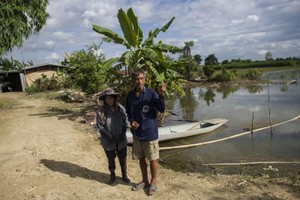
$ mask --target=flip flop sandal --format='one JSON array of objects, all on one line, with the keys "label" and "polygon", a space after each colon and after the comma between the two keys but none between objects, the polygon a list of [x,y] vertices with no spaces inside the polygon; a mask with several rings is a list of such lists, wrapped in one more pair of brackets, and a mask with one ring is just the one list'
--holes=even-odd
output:
[{"label": "flip flop sandal", "polygon": [[141,182],[135,185],[131,188],[133,192],[134,191],[137,191],[143,189],[150,186],[146,186],[146,184],[144,183],[145,182]]},{"label": "flip flop sandal", "polygon": [[150,196],[157,192],[157,186],[155,185],[151,185],[149,188],[148,195]]}]

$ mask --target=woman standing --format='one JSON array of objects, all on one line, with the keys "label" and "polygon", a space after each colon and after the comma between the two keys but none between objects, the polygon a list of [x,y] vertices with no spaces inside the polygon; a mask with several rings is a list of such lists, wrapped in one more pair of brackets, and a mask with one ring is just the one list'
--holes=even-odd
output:
[{"label": "woman standing", "polygon": [[101,134],[101,143],[108,159],[108,168],[110,172],[110,179],[108,184],[112,185],[116,179],[115,170],[116,168],[115,163],[115,159],[117,155],[119,160],[122,175],[122,179],[126,184],[131,182],[127,175],[127,144],[126,131],[129,125],[125,109],[121,104],[117,103],[117,99],[121,95],[110,88],[107,88],[98,98],[103,101],[103,105],[97,110],[96,115],[96,125],[98,129]]}]

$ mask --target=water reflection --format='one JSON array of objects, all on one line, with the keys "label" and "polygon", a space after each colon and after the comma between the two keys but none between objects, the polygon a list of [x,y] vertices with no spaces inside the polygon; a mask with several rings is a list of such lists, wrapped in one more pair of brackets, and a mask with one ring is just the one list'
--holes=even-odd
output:
[{"label": "water reflection", "polygon": [[251,95],[252,94],[261,93],[263,90],[263,86],[261,85],[248,85],[250,86],[245,86],[245,87],[248,91]]},{"label": "water reflection", "polygon": [[281,92],[287,92],[288,90],[288,86],[287,85],[283,85],[280,89]]},{"label": "water reflection", "polygon": [[214,103],[214,99],[216,95],[215,96],[214,90],[213,88],[209,88],[205,91],[207,92],[203,92],[203,90],[200,90],[200,95],[199,95],[202,99],[206,101],[207,106],[208,106],[212,103]]},{"label": "water reflection", "polygon": [[216,89],[216,91],[222,94],[222,98],[225,99],[231,94],[234,94],[240,87],[237,85],[232,85],[234,86],[228,85],[224,85],[220,86],[220,87]]},{"label": "water reflection", "polygon": [[[225,86],[214,88],[205,88],[201,87],[186,89],[187,96],[179,99],[173,99],[167,103],[168,109],[178,111],[178,116],[171,116],[175,119],[185,119],[198,120],[216,118],[225,118],[229,119],[228,123],[223,127],[212,133],[200,136],[192,137],[161,144],[161,146],[175,146],[185,144],[197,143],[214,140],[234,135],[245,131],[245,128],[251,128],[253,120],[254,129],[270,125],[269,110],[271,110],[270,114],[273,124],[290,119],[300,114],[300,90],[298,86],[284,83],[266,85],[255,85],[243,86],[235,85],[231,87]],[[174,167],[172,163],[188,163],[192,166],[198,166],[202,163],[220,162],[259,161],[272,160],[300,160],[300,124],[298,120],[279,126],[273,127],[273,136],[270,132],[270,128],[262,131],[237,138],[209,145],[205,145],[192,148],[173,151],[162,152],[161,156],[165,164],[169,167]],[[270,96],[270,108],[268,104],[268,96]]]},{"label": "water reflection", "polygon": [[194,94],[191,88],[188,88],[184,89],[186,96],[183,97],[179,100],[183,115],[183,119],[193,119],[194,117],[194,112],[196,109],[199,103],[200,102],[196,101]]},{"label": "water reflection", "polygon": [[[206,88],[200,87],[198,93],[199,98],[205,101],[207,106],[209,106],[215,102],[216,93],[218,93],[222,94],[222,99],[226,99],[227,98],[231,95],[237,92],[241,87],[237,85],[229,86],[231,85],[222,85],[219,87],[210,87]],[[193,119],[194,117],[194,113],[201,101],[200,101],[196,99],[196,95],[194,93],[195,88],[187,88],[183,90],[185,90],[186,96],[179,99],[181,110],[182,108],[183,114],[183,118],[186,119]],[[250,85],[248,86],[244,86],[250,94],[253,94],[260,93],[264,90],[262,85]],[[169,107],[173,107],[175,103],[175,99],[171,99],[168,101]],[[169,105],[171,104],[172,106]]]}]

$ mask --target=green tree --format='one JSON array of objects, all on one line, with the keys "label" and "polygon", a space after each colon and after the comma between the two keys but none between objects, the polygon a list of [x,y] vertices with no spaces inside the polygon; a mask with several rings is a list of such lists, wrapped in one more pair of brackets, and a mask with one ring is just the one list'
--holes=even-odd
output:
[{"label": "green tree", "polygon": [[1,41],[0,52],[0,56],[5,53],[12,50],[14,46],[21,47],[23,44],[24,40],[28,38],[31,34],[35,34],[39,32],[46,23],[46,21],[49,15],[46,10],[48,4],[48,0],[0,0],[0,35]]},{"label": "green tree", "polygon": [[227,59],[225,61],[224,59],[221,63],[221,65],[225,65],[230,63]]},{"label": "green tree", "polygon": [[216,70],[212,67],[214,66],[209,65],[205,65],[202,69],[203,69],[203,73],[206,75],[209,80],[210,80],[212,76],[215,71]]},{"label": "green tree", "polygon": [[[129,73],[135,68],[138,67],[144,68],[148,74],[147,83],[148,87],[154,88],[163,82],[168,84],[168,90],[180,92],[178,93],[185,94],[180,85],[182,81],[179,73],[175,70],[182,68],[186,62],[185,60],[174,61],[166,58],[164,53],[177,53],[181,51],[181,49],[175,46],[165,44],[161,41],[155,44],[154,40],[160,32],[166,32],[175,19],[174,17],[165,25],[161,28],[157,28],[153,31],[149,31],[147,39],[143,40],[143,32],[138,23],[138,19],[131,8],[128,8],[127,13],[122,9],[119,10],[117,15],[124,37],[119,35],[113,31],[101,26],[93,25],[93,30],[105,36],[106,36],[105,41],[123,45],[128,49],[125,51],[119,59],[119,69],[124,66]],[[125,85],[130,85],[128,80],[126,80],[128,84],[122,84]]]},{"label": "green tree", "polygon": [[20,72],[26,67],[29,66],[33,66],[33,62],[31,61],[26,62],[28,63],[21,62],[17,60],[16,60],[11,57],[10,59],[6,58],[0,58],[0,69],[4,71],[16,70]]},{"label": "green tree", "polygon": [[218,60],[216,56],[214,55],[216,54],[211,54],[207,57],[206,57],[204,61],[205,61],[205,65],[207,66],[208,65],[215,66],[213,65],[218,65]]},{"label": "green tree", "polygon": [[266,61],[270,61],[273,60],[272,55],[272,54],[269,50],[265,55],[265,59]]},{"label": "green tree", "polygon": [[216,54],[210,54],[209,56],[204,59],[204,65],[203,70],[204,74],[209,78],[207,79],[211,79],[212,76],[215,71],[215,68],[214,70],[213,66],[218,65],[218,60],[216,56],[214,55]]},{"label": "green tree", "polygon": [[68,87],[73,87],[78,88],[87,93],[87,94],[91,94],[96,93],[103,90],[108,86],[113,87],[114,85],[114,80],[119,79],[120,75],[113,67],[113,65],[116,61],[116,59],[110,59],[105,61],[103,54],[97,54],[95,47],[98,46],[94,44],[88,47],[88,51],[84,50],[76,51],[70,54],[67,54],[67,58],[64,62],[64,65],[68,66],[67,71],[67,78],[66,82]]},{"label": "green tree", "polygon": [[200,54],[196,54],[195,56],[194,54],[194,59],[198,65],[200,65],[203,59],[202,59]]},{"label": "green tree", "polygon": [[193,62],[191,52],[191,47],[193,47],[194,43],[193,41],[191,41],[183,43],[185,44],[183,48],[182,47],[182,52],[183,56],[182,57],[188,60],[188,62],[185,67],[185,71],[184,73],[188,81],[189,80],[191,79],[191,69],[193,65]]}]

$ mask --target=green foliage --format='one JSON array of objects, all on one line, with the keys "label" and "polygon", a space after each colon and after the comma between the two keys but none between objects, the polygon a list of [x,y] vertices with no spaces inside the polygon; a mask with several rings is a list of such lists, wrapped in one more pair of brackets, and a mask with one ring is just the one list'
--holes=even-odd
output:
[{"label": "green foliage", "polygon": [[[216,66],[215,68],[217,69],[221,69],[221,66],[225,67],[228,69],[232,69],[251,68],[258,68],[275,67],[294,66],[300,65],[300,61],[295,59],[288,59],[282,60],[284,59],[278,59],[280,60],[263,61],[259,61],[243,60],[239,60],[228,62],[226,62],[220,66]],[[224,64],[227,63],[229,64]]]},{"label": "green foliage", "polygon": [[228,71],[230,70],[228,70],[224,67],[222,67],[221,73],[217,74],[215,78],[213,79],[216,81],[221,81],[219,82],[228,81],[232,81],[236,79],[236,71],[234,70]]},{"label": "green foliage", "polygon": [[287,81],[288,77],[288,75],[286,74],[282,74],[280,75],[280,79],[281,79],[285,81]]},{"label": "green foliage", "polygon": [[7,71],[14,70],[16,70],[20,72],[23,71],[21,70],[28,66],[32,66],[33,65],[32,61],[30,61],[27,63],[21,62],[17,60],[16,60],[11,57],[11,59],[3,58],[5,59],[0,58],[0,70]]},{"label": "green foliage", "polygon": [[35,85],[31,85],[31,86],[25,88],[25,92],[30,95],[33,94],[38,93],[43,91],[41,90],[37,87]]},{"label": "green foliage", "polygon": [[0,56],[5,53],[12,50],[14,46],[20,47],[23,45],[24,39],[26,39],[32,34],[38,33],[46,23],[46,21],[49,15],[46,10],[48,4],[48,0],[0,0],[0,35],[1,41],[0,52]]},{"label": "green foliage", "polygon": [[208,65],[206,65],[203,67],[203,71],[206,77],[207,75],[208,79],[211,79],[212,76],[215,71],[216,70],[212,67],[214,66]]},{"label": "green foliage", "polygon": [[244,77],[250,80],[257,80],[261,78],[262,72],[261,70],[257,69],[249,69],[244,75]]},{"label": "green foliage", "polygon": [[[143,40],[143,32],[138,23],[138,19],[131,8],[128,8],[127,13],[122,9],[119,10],[117,15],[124,37],[120,36],[116,33],[104,27],[96,25],[93,25],[93,30],[105,36],[104,41],[124,45],[129,51],[124,52],[118,60],[119,64],[115,66],[119,69],[125,68],[128,74],[130,74],[132,70],[138,67],[142,68],[147,71],[148,77],[147,82],[147,86],[153,88],[157,87],[160,83],[164,82],[171,86],[167,88],[170,91],[176,91],[183,95],[184,93],[180,85],[182,81],[176,70],[182,68],[188,62],[184,59],[176,62],[166,58],[164,53],[176,53],[181,51],[181,49],[175,46],[164,44],[161,40],[155,43],[154,40],[160,32],[166,32],[175,19],[174,17],[166,24],[161,28],[157,28],[153,31],[149,31],[147,39]],[[120,86],[122,90],[128,90],[130,87],[130,79],[126,79]]]},{"label": "green foliage", "polygon": [[67,54],[67,58],[64,63],[64,64],[68,66],[67,71],[66,86],[73,88],[78,88],[87,93],[87,94],[91,94],[96,93],[103,90],[108,86],[112,87],[115,83],[114,80],[120,79],[120,75],[117,72],[113,67],[113,65],[118,59],[110,59],[105,61],[103,53],[99,55],[95,54],[95,50],[93,48],[89,48],[88,51],[82,50],[73,52],[71,55]]},{"label": "green foliage", "polygon": [[218,62],[217,56],[216,58],[215,54],[211,54],[207,57],[206,57],[204,61],[205,61],[204,65],[207,66],[209,65],[212,66],[220,64]]},{"label": "green foliage", "polygon": [[203,59],[202,59],[200,54],[196,54],[195,56],[194,54],[194,59],[198,65],[200,65]]},{"label": "green foliage", "polygon": [[188,80],[191,80],[191,73],[193,65],[194,65],[193,60],[191,54],[191,48],[194,44],[194,42],[192,41],[191,41],[183,43],[186,45],[182,48],[182,55],[183,53],[182,57],[186,59],[188,59],[188,63],[186,64],[185,69],[183,73],[184,77]]}]

